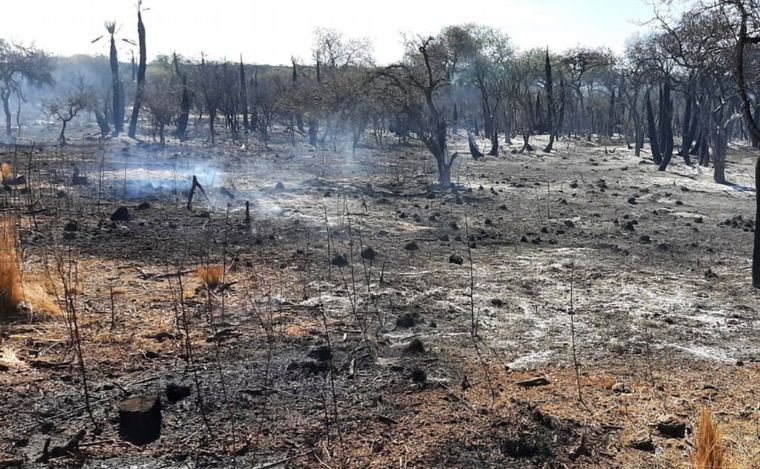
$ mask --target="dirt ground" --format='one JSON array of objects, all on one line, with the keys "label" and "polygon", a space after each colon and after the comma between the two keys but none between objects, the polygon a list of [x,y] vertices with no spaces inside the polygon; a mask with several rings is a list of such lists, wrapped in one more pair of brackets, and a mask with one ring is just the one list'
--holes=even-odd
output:
[{"label": "dirt ground", "polygon": [[[0,158],[27,182],[0,192],[0,208],[19,222],[25,287],[38,283],[61,298],[61,272],[72,273],[70,298],[75,307],[92,419],[87,411],[82,373],[70,335],[71,314],[27,310],[0,323],[0,460],[29,467],[146,468],[173,467],[478,467],[687,467],[700,408],[713,408],[736,467],[760,467],[758,296],[749,284],[754,203],[753,152],[732,146],[727,173],[731,186],[712,183],[712,169],[686,166],[679,158],[665,173],[618,142],[600,143],[562,139],[553,153],[505,154],[477,161],[461,157],[452,191],[435,189],[434,165],[421,146],[393,145],[385,149],[319,149],[275,141],[268,150],[245,144],[155,146],[122,140],[67,147],[1,147]],[[118,403],[129,395],[160,395],[163,419],[160,440],[139,447],[119,437]],[[197,265],[224,265],[220,285],[208,288],[196,273]],[[62,446],[81,429],[87,432],[76,449],[44,458],[44,447]],[[685,436],[669,436],[658,423],[666,416],[685,425]],[[196,193],[191,211],[185,206],[194,174],[209,197]],[[127,208],[130,220],[110,220],[121,205]],[[465,152],[467,138],[456,136],[453,149]],[[250,222],[245,222],[245,202],[250,201]]]}]

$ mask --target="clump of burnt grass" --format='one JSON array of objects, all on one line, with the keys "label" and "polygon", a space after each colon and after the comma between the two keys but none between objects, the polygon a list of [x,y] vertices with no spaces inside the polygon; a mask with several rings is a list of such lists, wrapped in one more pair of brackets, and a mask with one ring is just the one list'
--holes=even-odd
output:
[{"label": "clump of burnt grass", "polygon": [[696,436],[695,445],[695,449],[691,459],[693,469],[727,469],[735,467],[728,456],[722,441],[722,434],[712,412],[709,408],[706,407],[701,410]]},{"label": "clump of burnt grass", "polygon": [[[18,237],[17,232],[10,218],[5,217],[0,220],[0,317],[5,317],[14,315],[23,299],[23,292],[20,267],[20,262],[17,249]],[[3,165],[3,174],[5,174],[5,165]]]},{"label": "clump of burnt grass", "polygon": [[224,272],[223,266],[219,265],[201,265],[196,268],[196,275],[208,289],[214,289],[220,285]]}]

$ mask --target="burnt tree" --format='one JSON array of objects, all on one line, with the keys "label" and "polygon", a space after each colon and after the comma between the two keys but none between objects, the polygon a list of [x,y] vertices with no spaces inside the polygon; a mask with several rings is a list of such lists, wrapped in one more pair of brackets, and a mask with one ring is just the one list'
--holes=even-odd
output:
[{"label": "burnt tree", "polygon": [[143,101],[144,93],[146,70],[146,37],[145,28],[142,20],[141,9],[142,0],[138,0],[137,7],[139,52],[139,62],[137,72],[137,87],[129,125],[128,134],[130,138],[135,138],[139,113]]},{"label": "burnt tree", "polygon": [[547,127],[550,134],[549,141],[543,151],[549,153],[552,151],[556,132],[554,122],[554,101],[553,92],[552,69],[549,54],[547,48],[545,59],[545,87],[547,95]]}]

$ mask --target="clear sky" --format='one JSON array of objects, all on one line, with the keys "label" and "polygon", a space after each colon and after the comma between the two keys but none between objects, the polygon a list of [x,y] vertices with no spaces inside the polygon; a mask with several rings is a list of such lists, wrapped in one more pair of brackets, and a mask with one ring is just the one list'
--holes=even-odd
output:
[{"label": "clear sky", "polygon": [[[189,57],[199,57],[202,52],[213,58],[236,59],[242,52],[245,62],[265,64],[288,64],[292,54],[309,63],[314,28],[321,27],[337,29],[349,37],[367,37],[372,43],[376,60],[382,64],[398,60],[402,54],[401,33],[432,34],[447,25],[475,22],[497,27],[508,33],[519,48],[548,46],[553,50],[560,51],[577,45],[606,46],[617,52],[622,51],[626,38],[641,28],[635,22],[650,19],[653,10],[642,0],[517,0],[459,1],[375,0],[371,2],[348,0],[144,0],[148,53],[151,58],[174,51]],[[119,36],[136,40],[136,0],[3,0],[3,8],[0,12],[0,37],[37,45],[53,53],[62,55],[107,53],[107,42],[102,40],[94,44],[89,42],[105,32],[103,25],[104,20],[114,20],[121,26]],[[133,46],[122,42],[119,46],[124,60]]]}]

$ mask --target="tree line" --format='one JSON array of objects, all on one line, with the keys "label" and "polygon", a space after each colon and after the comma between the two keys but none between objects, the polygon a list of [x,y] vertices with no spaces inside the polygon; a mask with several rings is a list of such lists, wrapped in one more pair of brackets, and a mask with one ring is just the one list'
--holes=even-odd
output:
[{"label": "tree line", "polygon": [[[435,159],[441,186],[451,186],[451,172],[459,154],[448,149],[452,133],[467,132],[471,156],[483,157],[477,136],[489,140],[488,155],[498,156],[505,145],[520,137],[520,153],[535,151],[530,138],[538,134],[549,135],[549,144],[538,150],[550,154],[557,138],[623,142],[639,156],[644,149],[660,171],[666,171],[675,156],[689,165],[711,166],[716,183],[726,183],[726,153],[730,140],[743,139],[760,148],[760,112],[757,45],[760,41],[760,12],[756,0],[701,0],[677,15],[667,14],[667,0],[654,5],[653,29],[630,38],[622,55],[606,49],[578,47],[557,53],[549,48],[518,50],[505,32],[488,26],[468,24],[445,27],[434,36],[407,36],[403,58],[388,66],[376,65],[366,40],[346,38],[334,30],[316,30],[310,58],[292,61],[289,67],[258,66],[229,60],[188,60],[174,53],[146,63],[146,31],[140,2],[137,6],[138,43],[118,37],[116,23],[105,23],[110,80],[102,73],[88,79],[75,71],[62,78],[75,85],[47,105],[48,113],[61,121],[60,144],[65,144],[65,125],[83,110],[92,113],[104,137],[123,133],[127,107],[130,111],[128,136],[136,137],[140,112],[144,109],[153,136],[164,144],[167,131],[182,141],[200,134],[214,144],[221,129],[235,141],[255,136],[266,146],[276,125],[294,143],[300,138],[312,145],[337,147],[340,138],[350,135],[353,150],[362,145],[386,146],[390,134],[401,143],[419,140]],[[0,92],[8,135],[12,129],[11,97],[17,98],[17,121],[26,87],[51,85],[54,60],[37,48],[0,41]],[[133,56],[127,68],[120,60],[118,47],[123,41],[139,46],[138,61]],[[754,271],[756,285],[760,285],[760,266]]]}]

